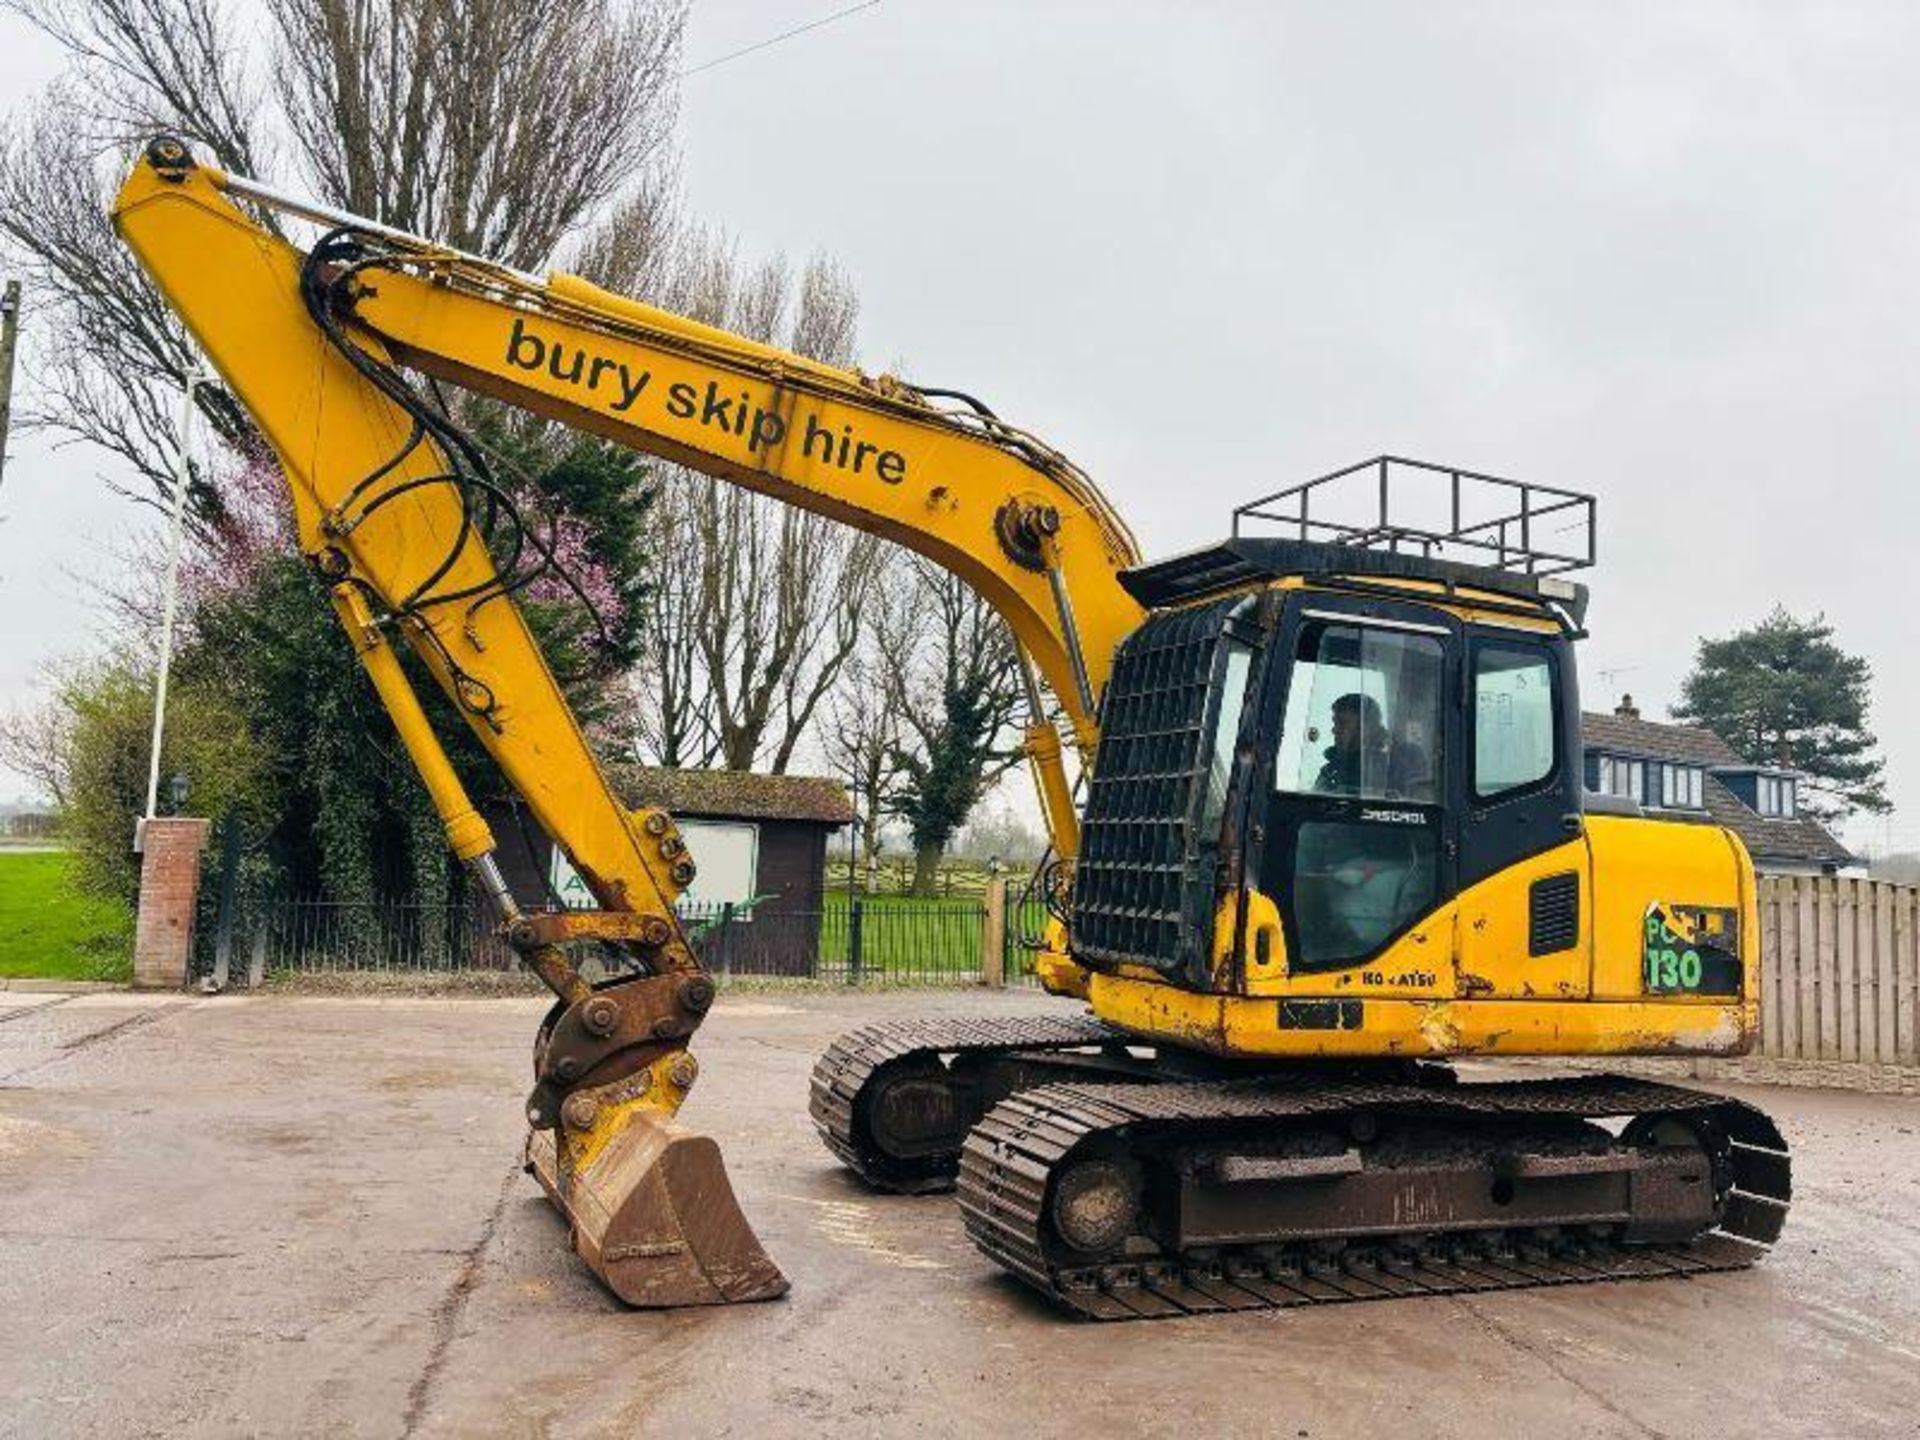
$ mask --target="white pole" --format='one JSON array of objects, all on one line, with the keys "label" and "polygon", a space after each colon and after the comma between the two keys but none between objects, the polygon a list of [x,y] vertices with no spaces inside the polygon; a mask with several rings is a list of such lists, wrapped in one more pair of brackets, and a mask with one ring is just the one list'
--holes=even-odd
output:
[{"label": "white pole", "polygon": [[180,415],[178,456],[169,534],[169,551],[153,721],[145,815],[148,820],[156,816],[162,737],[177,599],[185,501],[191,473],[191,440],[195,389],[208,377],[203,368],[196,367],[185,378]]}]

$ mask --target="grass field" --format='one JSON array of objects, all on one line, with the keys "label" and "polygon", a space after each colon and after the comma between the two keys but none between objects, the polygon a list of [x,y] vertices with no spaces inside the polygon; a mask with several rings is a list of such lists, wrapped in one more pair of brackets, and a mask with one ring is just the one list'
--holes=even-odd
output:
[{"label": "grass field", "polygon": [[59,851],[15,853],[0,851],[0,976],[125,981],[131,974],[132,917],[123,906],[81,894],[72,884],[70,855]]},{"label": "grass field", "polygon": [[[916,972],[937,974],[979,970],[983,914],[979,900],[921,900],[890,896],[861,897],[859,964],[869,973]],[[851,915],[845,892],[827,896],[821,920],[820,961],[823,967],[842,968],[849,964],[852,939]]]},{"label": "grass field", "polygon": [[[861,965],[864,970],[906,976],[916,972],[930,976],[979,970],[984,914],[979,898],[919,899],[903,896],[862,896]],[[821,924],[821,964],[836,968],[848,966],[851,937],[849,905],[845,891],[827,894]],[[1036,900],[1029,904],[1028,926],[1036,930],[1044,923],[1044,907]]]},{"label": "grass field", "polygon": [[[856,978],[884,983],[932,982],[979,975],[985,910],[979,898],[923,899],[896,895],[860,896],[858,963],[853,965],[854,924],[847,892],[828,890],[820,913],[795,915],[763,914],[736,924],[724,935],[713,933],[702,950],[706,963],[721,973],[789,975],[789,957],[816,956],[818,978]],[[1029,904],[1026,925],[1036,932],[1044,923],[1044,908],[1037,900]],[[1021,953],[1011,948],[1008,958],[1010,972],[1022,965]],[[703,915],[694,924],[712,924],[714,917]]]}]

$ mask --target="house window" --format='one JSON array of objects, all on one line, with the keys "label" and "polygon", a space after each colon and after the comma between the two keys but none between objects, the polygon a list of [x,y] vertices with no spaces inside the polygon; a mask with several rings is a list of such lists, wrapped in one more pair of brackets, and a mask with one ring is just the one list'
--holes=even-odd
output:
[{"label": "house window", "polygon": [[1661,767],[1662,775],[1662,804],[1669,809],[1704,809],[1704,771],[1696,766],[1666,764]]},{"label": "house window", "polygon": [[1629,798],[1639,803],[1644,800],[1644,787],[1645,765],[1637,760],[1628,760],[1610,756],[1602,756],[1600,762],[1599,792]]},{"label": "house window", "polygon": [[1759,814],[1771,818],[1793,819],[1797,812],[1795,782],[1791,777],[1768,776],[1762,775],[1757,778],[1757,809]]}]

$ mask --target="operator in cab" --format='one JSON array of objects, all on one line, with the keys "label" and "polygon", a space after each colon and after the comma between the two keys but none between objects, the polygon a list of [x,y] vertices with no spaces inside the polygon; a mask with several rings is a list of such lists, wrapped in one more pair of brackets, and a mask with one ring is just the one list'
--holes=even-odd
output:
[{"label": "operator in cab", "polygon": [[1431,764],[1424,748],[1411,738],[1393,738],[1384,723],[1379,702],[1369,695],[1357,692],[1341,695],[1331,706],[1332,745],[1324,751],[1324,763],[1313,787],[1318,792],[1429,802],[1433,795]]}]

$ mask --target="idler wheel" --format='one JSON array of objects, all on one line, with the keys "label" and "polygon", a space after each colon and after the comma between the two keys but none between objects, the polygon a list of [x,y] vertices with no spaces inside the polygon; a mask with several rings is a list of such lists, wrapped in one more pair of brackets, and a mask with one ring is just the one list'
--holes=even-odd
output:
[{"label": "idler wheel", "polygon": [[1057,1181],[1051,1206],[1053,1224],[1065,1243],[1085,1254],[1103,1254],[1118,1247],[1137,1230],[1140,1211],[1137,1176],[1126,1166],[1109,1158],[1094,1158],[1075,1163]]}]

